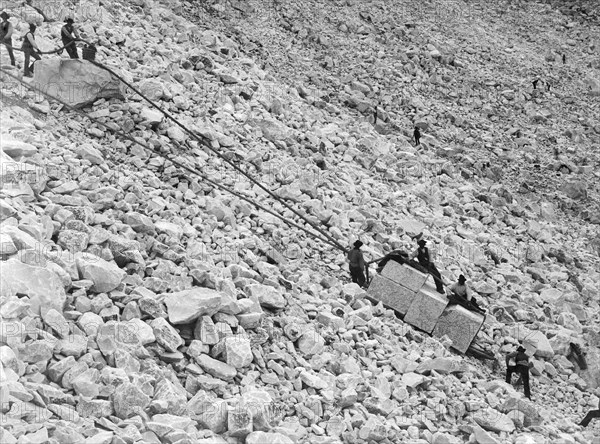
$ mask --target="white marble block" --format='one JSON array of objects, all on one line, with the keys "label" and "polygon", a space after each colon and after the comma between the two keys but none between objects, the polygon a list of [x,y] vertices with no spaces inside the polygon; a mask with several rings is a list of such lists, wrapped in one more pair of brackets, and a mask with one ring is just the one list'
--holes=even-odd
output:
[{"label": "white marble block", "polygon": [[405,315],[409,308],[416,294],[416,293],[394,282],[387,278],[380,275],[375,275],[367,291],[367,296],[375,300],[380,301],[387,307],[397,311],[402,315]]},{"label": "white marble block", "polygon": [[405,322],[428,333],[432,332],[438,320],[448,303],[447,296],[438,293],[431,286],[426,285],[417,293],[410,306],[404,318]]},{"label": "white marble block", "polygon": [[383,276],[415,292],[419,291],[423,286],[428,276],[428,274],[423,273],[405,264],[402,265],[397,262],[390,260],[385,266],[382,272]]},{"label": "white marble block", "polygon": [[484,321],[483,315],[469,310],[459,305],[451,305],[444,310],[433,330],[433,336],[440,337],[447,335],[453,342],[453,348],[462,353],[465,353],[476,336]]}]

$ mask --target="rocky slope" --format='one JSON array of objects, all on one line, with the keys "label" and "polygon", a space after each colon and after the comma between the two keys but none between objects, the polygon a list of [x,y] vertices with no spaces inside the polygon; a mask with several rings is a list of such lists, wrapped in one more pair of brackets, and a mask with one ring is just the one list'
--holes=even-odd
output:
[{"label": "rocky slope", "polygon": [[[597,423],[584,430],[575,425],[598,401],[600,377],[598,156],[599,34],[597,17],[573,3],[390,2],[137,2],[81,3],[75,13],[85,38],[100,42],[99,60],[120,72],[146,94],[277,193],[345,246],[360,236],[370,259],[397,248],[412,248],[411,235],[421,232],[437,252],[437,263],[448,281],[467,274],[489,314],[479,340],[496,353],[501,365],[456,355],[446,342],[427,337],[364,298],[364,291],[348,282],[344,254],[244,202],[176,169],[172,164],[110,134],[116,127],[293,219],[292,213],[194,141],[182,148],[187,135],[133,93],[125,100],[99,100],[86,110],[104,122],[99,126],[3,78],[2,100],[1,317],[2,442],[124,442],[213,443],[362,442],[485,443],[592,442],[600,427]],[[520,388],[504,383],[503,355],[521,340],[533,354],[532,402],[523,401]],[[40,28],[40,44],[44,50],[55,47],[60,25],[51,21]],[[586,351],[587,369],[582,369],[568,352],[572,341]],[[34,10],[14,4],[7,8],[24,19],[39,20]],[[423,128],[422,147],[415,148],[409,140],[414,124]],[[536,76],[550,81],[550,91],[530,86]],[[46,7],[45,16],[59,19],[64,9]]]}]

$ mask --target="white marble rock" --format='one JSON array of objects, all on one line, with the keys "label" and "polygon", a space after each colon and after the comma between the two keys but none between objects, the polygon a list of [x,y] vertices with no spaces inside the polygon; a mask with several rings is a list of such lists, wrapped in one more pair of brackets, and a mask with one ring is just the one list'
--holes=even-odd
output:
[{"label": "white marble rock", "polygon": [[423,286],[428,278],[428,274],[423,273],[405,264],[402,265],[397,262],[390,260],[385,266],[382,272],[383,276],[408,289],[415,292],[419,291]]},{"label": "white marble rock", "polygon": [[368,289],[367,296],[381,302],[386,306],[397,311],[402,315],[406,314],[414,298],[417,293],[412,291],[407,288],[400,285],[387,278],[377,274],[373,279]]},{"label": "white marble rock", "polygon": [[441,337],[447,335],[453,342],[453,348],[464,354],[476,336],[484,321],[484,316],[469,310],[459,305],[453,305],[446,308],[438,320],[432,334],[437,337]]},{"label": "white marble rock", "polygon": [[446,296],[438,293],[431,286],[427,285],[420,290],[413,300],[410,307],[405,316],[404,321],[409,324],[428,333],[432,332],[438,320],[448,303]]}]

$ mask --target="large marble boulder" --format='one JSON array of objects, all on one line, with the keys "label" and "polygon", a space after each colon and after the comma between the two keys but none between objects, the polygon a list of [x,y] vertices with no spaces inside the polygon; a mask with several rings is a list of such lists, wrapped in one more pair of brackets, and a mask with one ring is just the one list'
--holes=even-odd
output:
[{"label": "large marble boulder", "polygon": [[471,311],[459,305],[453,305],[446,308],[438,320],[433,331],[433,336],[440,337],[446,335],[452,340],[454,348],[462,353],[465,353],[476,336],[484,322],[483,315]]},{"label": "large marble boulder", "polygon": [[115,98],[124,99],[124,85],[109,72],[97,66],[86,60],[47,58],[36,62],[34,76],[33,85],[44,92],[65,102],[74,107],[82,107],[102,98]]},{"label": "large marble boulder", "polygon": [[371,282],[368,289],[367,296],[372,299],[382,302],[386,306],[398,312],[403,315],[405,315],[409,308],[414,298],[416,293],[401,285],[381,275],[376,275]]},{"label": "large marble boulder", "polygon": [[446,296],[438,293],[429,285],[425,285],[417,294],[414,299],[405,316],[404,321],[430,334],[431,334],[438,320],[442,314],[448,303]]},{"label": "large marble boulder", "polygon": [[382,274],[383,276],[408,289],[414,292],[418,292],[423,286],[427,280],[428,274],[423,273],[407,265],[390,260],[383,269]]}]

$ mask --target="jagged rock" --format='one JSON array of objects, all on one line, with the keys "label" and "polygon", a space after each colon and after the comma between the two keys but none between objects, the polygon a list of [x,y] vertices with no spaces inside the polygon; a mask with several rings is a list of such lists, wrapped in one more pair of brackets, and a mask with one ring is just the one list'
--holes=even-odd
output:
[{"label": "jagged rock", "polygon": [[54,273],[46,268],[24,264],[14,259],[10,259],[2,263],[3,287],[9,287],[14,292],[21,295],[26,295],[30,301],[32,310],[36,315],[51,309],[53,309],[62,314],[63,307],[66,301],[66,295],[59,277]]},{"label": "jagged rock", "polygon": [[221,305],[223,297],[218,291],[205,288],[194,288],[192,289],[166,295],[165,298],[165,303],[169,317],[169,321],[174,325],[190,323],[201,316],[207,315],[211,316],[217,312]]},{"label": "jagged rock", "polygon": [[118,287],[121,282],[126,275],[125,271],[121,270],[116,264],[107,261],[97,256],[86,253],[75,253],[75,262],[81,279],[90,279],[93,283],[91,290],[99,293],[111,291]]},{"label": "jagged rock", "polygon": [[313,355],[320,354],[324,349],[325,345],[325,341],[323,337],[315,331],[311,330],[306,330],[298,340],[297,345],[299,351],[308,356]]},{"label": "jagged rock", "polygon": [[272,433],[257,431],[249,434],[246,438],[246,444],[293,444],[292,440],[286,436],[280,433]]},{"label": "jagged rock", "polygon": [[512,420],[506,415],[492,408],[488,407],[475,413],[473,416],[474,421],[484,429],[489,431],[500,432],[511,432],[515,430],[515,426]]},{"label": "jagged rock", "polygon": [[122,419],[126,419],[139,414],[150,404],[151,398],[133,384],[129,383],[120,385],[113,395],[113,402],[115,414]]},{"label": "jagged rock", "polygon": [[259,284],[254,284],[247,286],[246,290],[248,293],[249,297],[256,297],[258,300],[261,306],[271,309],[283,309],[286,305],[285,299],[279,290],[273,287]]},{"label": "jagged rock", "polygon": [[195,358],[197,363],[208,373],[213,376],[227,381],[232,379],[236,376],[237,372],[235,368],[227,364],[212,358],[205,354],[203,354]]},{"label": "jagged rock", "polygon": [[253,358],[252,350],[250,344],[250,339],[238,336],[234,336],[232,337],[228,337],[224,339],[226,360],[227,364],[237,369],[248,366],[252,362]]},{"label": "jagged rock", "polygon": [[33,83],[42,90],[49,91],[56,97],[75,107],[81,107],[91,103],[100,98],[115,98],[124,99],[124,88],[120,81],[107,71],[95,66],[88,61],[56,58],[48,58],[37,61]]},{"label": "jagged rock", "polygon": [[179,347],[183,345],[184,341],[175,329],[163,318],[157,318],[150,322],[150,323],[157,343],[163,346],[168,352],[176,352]]}]

